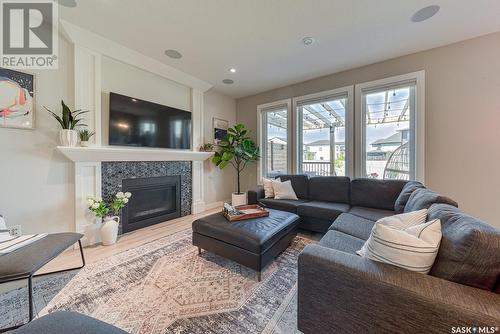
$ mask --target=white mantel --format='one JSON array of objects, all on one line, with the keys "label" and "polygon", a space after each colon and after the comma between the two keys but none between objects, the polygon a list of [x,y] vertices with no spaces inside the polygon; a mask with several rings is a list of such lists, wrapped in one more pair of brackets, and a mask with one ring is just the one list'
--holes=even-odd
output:
[{"label": "white mantel", "polygon": [[93,162],[116,161],[202,161],[209,158],[214,154],[211,152],[200,152],[188,150],[172,149],[135,148],[112,146],[75,147],[70,147],[58,146],[57,149],[73,162]]},{"label": "white mantel", "polygon": [[190,95],[192,119],[192,138],[191,147],[196,148],[202,144],[203,138],[203,104],[204,92],[211,88],[210,84],[167,65],[72,24],[61,20],[60,26],[68,40],[74,44],[74,75],[75,109],[90,110],[84,116],[88,129],[95,132],[91,146],[87,148],[73,147],[58,147],[57,149],[69,159],[75,162],[75,231],[85,235],[83,241],[84,245],[94,244],[100,241],[97,231],[98,226],[86,206],[86,197],[91,196],[101,197],[101,162],[106,161],[192,161],[192,213],[198,213],[205,210],[204,193],[204,170],[203,161],[212,155],[208,152],[198,152],[194,150],[177,150],[116,147],[110,147],[103,144],[101,120],[102,109],[101,64],[103,55],[178,83],[190,89]]}]

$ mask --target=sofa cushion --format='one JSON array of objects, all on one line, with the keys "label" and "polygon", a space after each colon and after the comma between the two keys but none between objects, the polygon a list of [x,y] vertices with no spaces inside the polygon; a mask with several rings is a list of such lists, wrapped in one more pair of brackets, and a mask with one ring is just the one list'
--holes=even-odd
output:
[{"label": "sofa cushion", "polygon": [[297,207],[301,204],[308,202],[307,200],[282,200],[272,199],[268,198],[268,199],[263,198],[265,199],[260,199],[259,202],[264,206],[269,208],[274,209],[291,212],[293,213],[297,213]]},{"label": "sofa cushion", "polygon": [[364,242],[363,240],[357,238],[347,234],[333,230],[329,230],[323,237],[320,241],[319,245],[330,248],[347,253],[355,255],[358,250],[363,246]]},{"label": "sofa cushion", "polygon": [[371,208],[364,207],[354,206],[349,211],[350,214],[364,218],[369,220],[376,221],[382,218],[390,216],[395,215],[395,211],[391,210],[387,210]]},{"label": "sofa cushion", "polygon": [[428,209],[432,204],[439,203],[448,204],[453,206],[458,207],[458,205],[455,201],[450,198],[436,193],[428,189],[424,188],[420,188],[413,191],[408,200],[405,206],[404,211],[405,212],[415,211],[423,209]]},{"label": "sofa cushion", "polygon": [[276,177],[277,180],[279,178],[282,182],[290,180],[295,193],[299,199],[308,199],[308,191],[309,185],[308,187],[309,180],[307,175],[298,174],[296,175],[281,175]]},{"label": "sofa cushion", "polygon": [[431,270],[431,275],[455,282],[487,290],[493,290],[500,275],[500,230],[464,213],[456,207],[445,204],[433,204],[428,211],[428,220],[440,218],[442,226],[442,242],[435,263]]},{"label": "sofa cushion", "polygon": [[400,194],[396,200],[394,207],[394,211],[396,211],[396,213],[402,213],[404,210],[405,206],[409,199],[411,195],[416,189],[425,188],[423,184],[417,181],[408,181],[404,186]]},{"label": "sofa cushion", "polygon": [[387,180],[365,179],[362,178],[358,179],[351,180],[351,206],[358,206],[389,210],[394,210],[395,203],[403,187],[407,181],[395,180]]},{"label": "sofa cushion", "polygon": [[341,203],[337,203],[318,201],[311,201],[299,205],[297,209],[297,214],[301,216],[305,216],[323,219],[332,221],[336,219],[340,214],[349,210],[350,206],[347,204]]},{"label": "sofa cushion", "polygon": [[349,203],[350,195],[350,180],[348,177],[326,176],[321,176],[317,177],[311,177],[309,180],[309,199],[311,200],[332,202],[341,203]]},{"label": "sofa cushion", "polygon": [[338,231],[355,237],[363,240],[367,240],[375,223],[374,221],[357,216],[353,215],[349,213],[342,213],[332,224],[329,229]]}]

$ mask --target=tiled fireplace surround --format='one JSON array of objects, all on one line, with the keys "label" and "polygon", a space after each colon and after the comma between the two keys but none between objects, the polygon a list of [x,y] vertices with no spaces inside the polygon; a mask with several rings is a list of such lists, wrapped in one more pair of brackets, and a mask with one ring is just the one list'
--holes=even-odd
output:
[{"label": "tiled fireplace surround", "polygon": [[[185,216],[191,214],[192,196],[192,163],[189,161],[129,161],[125,162],[119,161],[112,162],[102,162],[101,166],[102,184],[101,189],[103,199],[108,200],[112,198],[117,192],[122,190],[122,180],[127,179],[168,176],[181,176],[181,216]],[[122,234],[122,226],[123,216],[119,226],[119,234]]]}]

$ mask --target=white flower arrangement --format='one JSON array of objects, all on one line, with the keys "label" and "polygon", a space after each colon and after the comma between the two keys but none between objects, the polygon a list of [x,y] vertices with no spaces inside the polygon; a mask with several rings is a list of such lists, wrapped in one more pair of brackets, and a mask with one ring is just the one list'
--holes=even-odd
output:
[{"label": "white flower arrangement", "polygon": [[101,197],[95,197],[89,196],[87,199],[87,204],[90,211],[93,212],[96,217],[100,218],[104,217],[108,214],[111,209],[116,216],[122,208],[128,203],[132,195],[130,192],[122,193],[124,192],[118,192],[109,204],[109,206],[105,203]]}]

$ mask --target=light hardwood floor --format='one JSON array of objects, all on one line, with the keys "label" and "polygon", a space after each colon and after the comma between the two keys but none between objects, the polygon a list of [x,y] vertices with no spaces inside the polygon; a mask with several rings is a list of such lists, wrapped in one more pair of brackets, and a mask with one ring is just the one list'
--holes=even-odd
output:
[{"label": "light hardwood floor", "polygon": [[[104,246],[100,244],[83,248],[86,262],[88,264],[98,261],[105,258],[139,246],[158,239],[178,232],[190,227],[193,221],[201,217],[220,211],[222,208],[216,208],[194,215],[190,215],[165,222],[144,228],[122,235],[115,245],[108,246]],[[70,249],[60,255],[38,271],[37,274],[69,268],[77,266],[81,264],[79,249]]]}]

